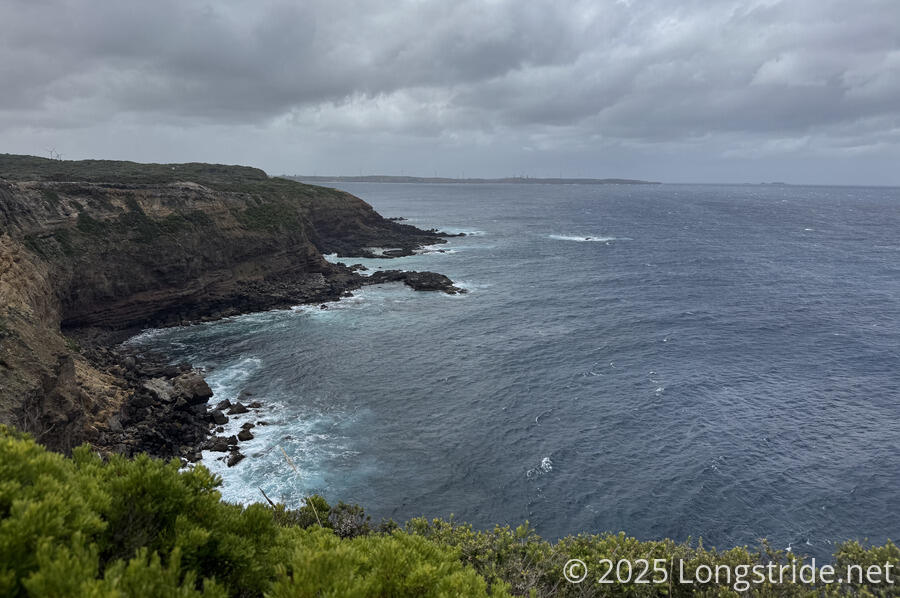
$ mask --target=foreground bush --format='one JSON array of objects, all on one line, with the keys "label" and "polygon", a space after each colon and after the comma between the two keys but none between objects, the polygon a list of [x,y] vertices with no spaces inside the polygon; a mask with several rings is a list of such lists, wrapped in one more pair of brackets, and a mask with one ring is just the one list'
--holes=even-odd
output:
[{"label": "foreground bush", "polygon": [[[82,446],[68,459],[47,451],[26,437],[0,427],[0,596],[161,596],[405,596],[487,596],[485,582],[470,568],[464,567],[453,549],[401,532],[342,539],[328,527],[279,525],[271,508],[257,504],[245,508],[222,502],[216,489],[219,481],[201,466],[181,473],[177,462],[166,463],[141,456],[132,460],[114,456],[105,462]],[[326,520],[332,513],[326,502],[323,507]],[[494,595],[505,595],[499,585]]]},{"label": "foreground bush", "polygon": [[[798,562],[796,556],[766,549],[754,553],[743,547],[721,552],[670,540],[643,542],[618,534],[569,537],[550,545],[527,526],[480,531],[450,521],[415,519],[400,527],[392,523],[373,525],[359,507],[341,503],[333,507],[320,497],[312,497],[297,510],[257,504],[244,507],[220,501],[219,480],[202,467],[180,472],[178,462],[165,463],[145,457],[101,459],[84,446],[68,458],[47,451],[27,437],[0,426],[0,596],[160,596],[267,596],[281,598],[300,596],[366,597],[417,596],[682,596],[698,590],[709,596],[754,594],[759,596],[898,595],[897,585],[854,581],[843,585],[762,583],[741,587],[732,582],[699,586],[679,584],[595,583],[601,559],[662,559],[671,566],[683,560],[689,570],[700,566],[737,568],[772,562],[787,564]],[[835,567],[900,565],[900,551],[892,543],[869,549],[851,541],[841,546],[835,556]],[[574,557],[587,563],[593,574],[578,585],[563,578],[563,565]]]},{"label": "foreground bush", "polygon": [[[750,573],[753,566],[802,566],[806,561],[794,554],[773,550],[764,544],[760,551],[750,551],[745,546],[722,551],[670,540],[639,541],[624,534],[581,535],[566,537],[553,544],[543,540],[526,524],[514,529],[498,526],[488,531],[474,530],[470,525],[437,519],[430,521],[422,518],[409,521],[405,528],[408,533],[459,549],[462,562],[473,567],[490,584],[506,585],[513,595],[568,597],[601,596],[691,596],[698,593],[705,596],[761,596],[794,597],[839,596],[900,596],[900,549],[890,542],[883,546],[866,549],[856,542],[845,543],[836,551],[833,567],[844,572],[849,565],[858,565],[864,571],[871,566],[883,567],[887,563],[892,563],[894,584],[859,582],[837,584],[755,583]],[[596,580],[611,568],[600,563],[604,558],[614,562],[624,561],[633,564],[633,579],[641,571],[636,563],[646,560],[650,569],[655,558],[666,562],[666,583],[617,583],[614,569],[606,578],[610,583],[599,584]],[[703,566],[713,571],[724,567],[733,573],[745,569],[746,587],[739,582],[736,574],[720,583],[689,584],[679,582],[679,566],[690,574]],[[580,584],[568,583],[561,574],[569,559],[579,559],[586,564],[590,574]],[[653,581],[652,570],[645,579]]]}]

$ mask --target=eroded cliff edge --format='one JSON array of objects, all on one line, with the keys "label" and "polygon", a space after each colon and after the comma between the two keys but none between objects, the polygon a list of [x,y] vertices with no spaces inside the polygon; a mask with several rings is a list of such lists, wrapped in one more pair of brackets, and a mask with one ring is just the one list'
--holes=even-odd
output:
[{"label": "eroded cliff edge", "polygon": [[122,433],[122,425],[143,426],[139,434],[159,437],[157,454],[173,457],[180,451],[170,436],[183,429],[187,451],[196,440],[196,421],[206,408],[189,411],[205,392],[185,369],[146,366],[187,399],[184,416],[167,423],[171,430],[161,432],[152,412],[166,407],[147,398],[165,393],[155,387],[147,388],[146,377],[91,338],[109,339],[110,332],[181,323],[302,303],[334,299],[367,281],[346,267],[327,262],[322,254],[367,255],[370,247],[389,247],[408,253],[421,246],[445,241],[436,231],[424,231],[380,217],[370,205],[348,193],[267,176],[263,171],[247,167],[200,164],[162,165],[107,161],[57,161],[25,156],[0,155],[0,421],[27,431],[49,447],[64,451],[84,441],[128,452],[123,442],[148,443]]}]

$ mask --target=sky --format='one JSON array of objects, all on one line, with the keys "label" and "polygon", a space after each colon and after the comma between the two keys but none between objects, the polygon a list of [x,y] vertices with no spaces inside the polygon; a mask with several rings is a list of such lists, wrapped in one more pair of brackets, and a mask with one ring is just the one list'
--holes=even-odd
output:
[{"label": "sky", "polygon": [[0,5],[0,153],[60,154],[63,159],[103,158],[153,162],[207,162],[254,165],[272,174],[343,175],[380,174],[456,177],[626,177],[668,182],[765,182],[900,185],[900,0],[509,0],[271,0],[202,2],[190,0],[3,0]]}]

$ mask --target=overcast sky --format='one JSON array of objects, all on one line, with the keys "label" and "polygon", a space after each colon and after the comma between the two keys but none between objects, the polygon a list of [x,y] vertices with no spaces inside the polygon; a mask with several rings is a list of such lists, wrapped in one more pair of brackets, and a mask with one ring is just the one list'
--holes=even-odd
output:
[{"label": "overcast sky", "polygon": [[103,158],[161,162],[199,161],[250,164],[274,174],[401,174],[425,176],[541,176],[630,177],[675,182],[762,182],[900,185],[900,0],[608,0],[578,1],[273,0],[196,2],[187,0],[4,0],[0,5],[0,152],[45,155],[52,147],[66,159]]}]

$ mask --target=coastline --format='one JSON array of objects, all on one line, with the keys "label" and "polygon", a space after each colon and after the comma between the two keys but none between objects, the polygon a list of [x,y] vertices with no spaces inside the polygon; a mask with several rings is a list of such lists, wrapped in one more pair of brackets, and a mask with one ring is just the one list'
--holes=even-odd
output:
[{"label": "coastline", "polygon": [[[142,349],[134,340],[154,328],[125,331],[110,331],[106,339],[92,348],[94,355],[107,357],[107,364],[94,357],[96,366],[104,365],[126,374],[126,379],[133,382],[134,394],[110,427],[97,441],[96,446],[127,455],[146,453],[156,456],[181,458],[183,464],[204,461],[204,450],[222,454],[221,460],[230,468],[247,457],[240,449],[242,444],[254,438],[253,427],[270,425],[263,415],[269,405],[259,401],[250,390],[242,390],[234,400],[217,397],[206,378],[206,372],[186,362],[173,365],[166,355]],[[192,326],[234,317],[302,307],[328,309],[330,304],[352,297],[352,292],[368,286],[401,282],[414,291],[435,291],[454,295],[468,292],[443,275],[426,271],[381,270],[359,274],[355,264],[346,268],[355,272],[337,296],[309,297],[303,302],[289,302],[263,310],[251,310],[234,313],[230,308],[219,314],[204,316],[192,321],[165,326]],[[398,255],[377,255],[381,259],[394,259]]]},{"label": "coastline", "polygon": [[165,356],[144,354],[121,344],[144,329],[206,322],[240,314],[335,301],[364,285],[399,281],[414,289],[455,293],[464,291],[438,273],[389,271],[366,277],[347,266],[328,262],[323,256],[372,257],[378,247],[382,258],[407,256],[458,235],[422,229],[380,216],[368,203],[346,192],[274,178],[254,168],[203,164],[143,164],[109,161],[66,162],[0,154],[0,293],[5,298],[0,313],[0,421],[29,433],[50,449],[66,454],[85,441],[103,454],[146,452],[156,457],[194,460],[216,426],[215,399],[201,372],[189,364],[170,365]]}]

